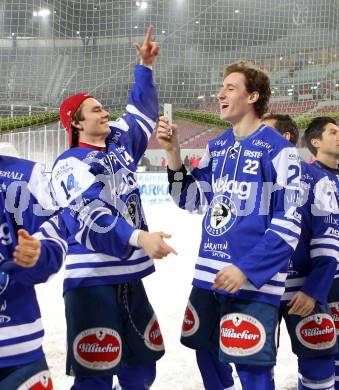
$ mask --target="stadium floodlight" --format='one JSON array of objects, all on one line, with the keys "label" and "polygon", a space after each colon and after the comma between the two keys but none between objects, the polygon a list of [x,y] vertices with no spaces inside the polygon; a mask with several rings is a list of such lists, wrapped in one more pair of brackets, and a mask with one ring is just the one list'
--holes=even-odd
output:
[{"label": "stadium floodlight", "polygon": [[47,17],[48,16],[52,13],[51,12],[49,9],[41,9],[38,11],[33,11],[33,16]]},{"label": "stadium floodlight", "polygon": [[51,13],[52,12],[48,9],[42,9],[38,12],[38,16],[45,17],[49,16]]},{"label": "stadium floodlight", "polygon": [[144,10],[147,9],[148,5],[148,3],[144,1],[143,0],[140,4],[140,9]]}]

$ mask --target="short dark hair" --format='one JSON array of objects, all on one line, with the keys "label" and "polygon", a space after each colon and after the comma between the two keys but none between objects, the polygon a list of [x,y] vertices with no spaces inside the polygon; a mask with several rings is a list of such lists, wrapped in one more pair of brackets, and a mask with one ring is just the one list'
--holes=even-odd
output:
[{"label": "short dark hair", "polygon": [[262,118],[264,120],[274,120],[275,122],[274,128],[281,134],[283,135],[287,132],[289,132],[291,136],[290,141],[292,143],[295,145],[297,144],[299,137],[299,133],[297,123],[292,119],[290,115],[286,114],[285,114],[266,113]]},{"label": "short dark hair", "polygon": [[251,93],[256,91],[260,94],[258,100],[254,104],[254,108],[256,113],[260,118],[268,109],[268,105],[271,94],[270,83],[269,78],[265,72],[257,67],[253,64],[247,61],[238,61],[226,67],[224,74],[224,80],[230,73],[240,73],[244,75],[245,79],[245,86],[248,93]]},{"label": "short dark hair", "polygon": [[311,153],[315,156],[317,155],[317,148],[312,145],[311,141],[314,139],[322,139],[322,134],[325,130],[326,125],[330,123],[336,125],[336,121],[332,118],[327,116],[323,116],[321,117],[317,117],[312,120],[307,127],[304,134],[304,138],[307,146]]},{"label": "short dark hair", "polygon": [[[73,125],[71,123],[72,135],[72,143],[70,147],[73,148],[78,146],[79,142],[79,129]],[[81,104],[75,113],[72,119],[73,120],[80,122],[78,121],[84,120],[84,117],[82,113],[82,104]]]}]

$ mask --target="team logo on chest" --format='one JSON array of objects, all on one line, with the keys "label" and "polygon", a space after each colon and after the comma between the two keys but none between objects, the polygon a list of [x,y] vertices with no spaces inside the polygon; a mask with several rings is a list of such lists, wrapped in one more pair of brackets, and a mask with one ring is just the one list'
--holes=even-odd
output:
[{"label": "team logo on chest", "polygon": [[146,327],[144,334],[145,342],[145,343],[149,349],[156,351],[162,351],[164,350],[164,346],[163,339],[161,331],[156,315],[154,314],[153,316]]},{"label": "team logo on chest", "polygon": [[183,337],[187,337],[193,335],[198,330],[200,322],[196,311],[190,301],[189,300],[185,311],[184,318],[182,326],[182,330],[181,334]]},{"label": "team logo on chest", "polygon": [[34,375],[17,388],[17,390],[53,390],[52,380],[51,379],[50,374],[48,370],[44,370]]},{"label": "team logo on chest", "polygon": [[335,326],[333,320],[329,314],[324,313],[320,313],[309,316],[300,321],[296,327],[296,333],[297,337],[301,344],[311,349],[321,350],[330,348],[334,346],[336,342],[336,337]]},{"label": "team logo on chest", "polygon": [[238,313],[231,313],[222,317],[220,324],[220,348],[225,353],[232,356],[248,356],[259,352],[264,347],[266,340],[266,333],[262,324],[254,317],[246,314]]},{"label": "team logo on chest", "polygon": [[205,228],[208,233],[213,236],[219,236],[223,234],[229,230],[235,221],[237,215],[237,211],[233,201],[229,198],[223,195],[221,195],[214,198],[209,207],[205,220]]},{"label": "team logo on chest", "polygon": [[73,345],[73,351],[76,361],[83,366],[95,370],[106,370],[114,367],[121,361],[121,338],[116,330],[107,328],[90,328],[92,329],[87,329],[79,333],[75,339]]}]

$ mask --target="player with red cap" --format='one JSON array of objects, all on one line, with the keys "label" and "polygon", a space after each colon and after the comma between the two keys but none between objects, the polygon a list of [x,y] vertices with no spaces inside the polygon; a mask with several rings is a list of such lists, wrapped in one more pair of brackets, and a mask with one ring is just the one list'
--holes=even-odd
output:
[{"label": "player with red cap", "polygon": [[142,45],[134,44],[141,60],[135,69],[135,81],[130,94],[125,112],[122,117],[113,122],[109,122],[109,112],[89,93],[79,93],[66,99],[60,106],[60,119],[68,133],[71,148],[60,156],[55,162],[52,173],[52,183],[57,203],[63,210],[63,217],[68,228],[74,236],[69,241],[64,284],[67,330],[67,374],[76,376],[72,390],[112,390],[113,376],[117,375],[119,383],[115,389],[148,389],[155,379],[156,361],[164,354],[164,345],[157,318],[144,290],[142,279],[154,271],[153,258],[160,259],[175,251],[163,239],[171,237],[163,232],[149,233],[142,208],[136,177],[136,168],[147,147],[149,138],[155,127],[158,115],[158,104],[157,93],[152,78],[152,66],[159,52],[159,47],[152,39],[152,27],[149,27]]},{"label": "player with red cap", "polygon": [[72,145],[72,122],[75,115],[82,102],[88,98],[92,98],[92,96],[87,93],[79,93],[65,99],[60,107],[60,120],[67,132],[69,137],[69,144]]}]

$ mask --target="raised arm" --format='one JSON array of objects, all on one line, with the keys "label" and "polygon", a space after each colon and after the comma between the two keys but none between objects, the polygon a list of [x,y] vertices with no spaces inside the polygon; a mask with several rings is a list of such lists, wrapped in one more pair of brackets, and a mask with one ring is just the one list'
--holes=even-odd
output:
[{"label": "raised arm", "polygon": [[135,43],[133,45],[137,52],[140,59],[140,64],[146,66],[153,66],[158,55],[160,51],[160,48],[158,44],[152,40],[153,27],[154,26],[150,25],[147,30],[142,46],[139,45],[141,44]]}]

